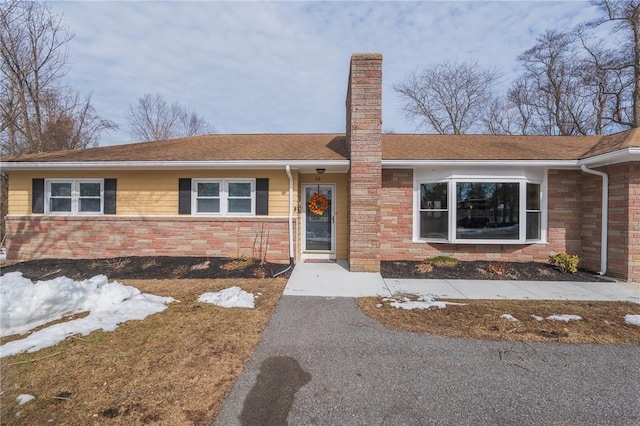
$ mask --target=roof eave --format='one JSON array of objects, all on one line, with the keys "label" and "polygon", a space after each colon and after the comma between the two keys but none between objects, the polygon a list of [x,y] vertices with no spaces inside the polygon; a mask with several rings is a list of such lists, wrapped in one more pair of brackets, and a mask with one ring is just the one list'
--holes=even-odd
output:
[{"label": "roof eave", "polygon": [[578,160],[518,160],[511,159],[507,160],[382,160],[382,167],[409,168],[424,166],[525,166],[548,167],[560,167],[565,168],[570,167],[579,167]]},{"label": "roof eave", "polygon": [[315,173],[317,168],[324,168],[327,173],[347,173],[350,164],[349,160],[220,160],[216,161],[81,161],[59,162],[2,162],[2,171],[64,170],[182,170],[186,169],[195,170],[204,170],[208,169],[223,170],[256,169],[263,170],[283,169],[288,166],[303,173]]},{"label": "roof eave", "polygon": [[622,149],[586,158],[579,161],[579,165],[585,165],[593,167],[597,167],[616,164],[636,161],[640,161],[640,147],[631,147]]}]

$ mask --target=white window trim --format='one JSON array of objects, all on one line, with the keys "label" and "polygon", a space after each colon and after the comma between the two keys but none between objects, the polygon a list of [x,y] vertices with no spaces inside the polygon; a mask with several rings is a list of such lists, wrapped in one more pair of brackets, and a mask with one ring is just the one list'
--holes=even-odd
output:
[{"label": "white window trim", "polygon": [[[547,199],[547,175],[545,171],[543,180],[523,177],[504,177],[500,176],[488,177],[469,176],[465,177],[453,176],[449,178],[432,180],[428,179],[414,179],[414,192],[413,243],[419,243],[476,244],[487,245],[495,244],[504,245],[540,244],[547,244],[547,220],[548,216]],[[519,239],[462,239],[456,237],[457,209],[451,207],[457,205],[457,193],[456,188],[458,182],[487,182],[510,183],[519,183],[519,195],[520,199],[518,216],[519,220]],[[448,239],[420,238],[420,184],[447,183],[449,209],[448,210]],[[540,204],[541,212],[540,239],[526,240],[526,183],[539,184],[541,200]]]},{"label": "white window trim", "polygon": [[[83,216],[89,216],[104,215],[104,179],[78,179],[56,178],[54,179],[45,179],[45,209],[44,213],[47,215],[66,216],[72,215]],[[79,212],[80,188],[80,183],[100,183],[100,212]],[[64,183],[71,184],[71,212],[59,212],[50,210],[51,188],[51,183]]]},{"label": "white window trim", "polygon": [[[227,179],[211,178],[213,179],[200,178],[196,179],[192,179],[192,186],[191,209],[192,215],[197,216],[255,216],[256,206],[256,188],[255,179],[239,178]],[[220,212],[198,212],[197,207],[197,193],[198,183],[220,183],[220,192],[219,196],[220,202]],[[229,192],[228,188],[230,183],[250,183],[251,187],[250,199],[251,199],[251,212],[229,212],[229,199],[240,199],[235,197],[229,197]]]}]

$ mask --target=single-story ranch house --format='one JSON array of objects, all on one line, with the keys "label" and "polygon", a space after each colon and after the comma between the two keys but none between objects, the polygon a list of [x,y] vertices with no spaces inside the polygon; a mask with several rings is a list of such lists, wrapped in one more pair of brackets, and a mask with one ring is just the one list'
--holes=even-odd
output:
[{"label": "single-story ranch house", "polygon": [[212,135],[3,158],[2,169],[9,174],[9,198],[6,222],[9,259],[66,258],[98,258],[151,255],[182,256],[252,256],[283,263],[308,258],[347,259],[351,271],[377,271],[384,260],[418,260],[438,255],[450,255],[462,260],[547,261],[549,256],[563,251],[580,256],[582,268],[640,282],[640,129],[610,135],[589,137],[382,134],[382,54],[353,54],[347,89],[345,134],[294,134]]}]

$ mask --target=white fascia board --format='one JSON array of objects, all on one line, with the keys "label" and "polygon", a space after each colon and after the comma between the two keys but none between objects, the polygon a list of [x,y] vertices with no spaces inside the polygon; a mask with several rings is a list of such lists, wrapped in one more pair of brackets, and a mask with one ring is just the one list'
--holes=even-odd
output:
[{"label": "white fascia board", "polygon": [[532,166],[552,168],[579,168],[579,164],[578,160],[383,160],[381,166],[391,168],[411,168],[425,166]]},{"label": "white fascia board", "polygon": [[591,167],[595,167],[636,161],[640,161],[640,147],[631,147],[583,159],[579,161],[579,165],[585,165]]},{"label": "white fascia board", "polygon": [[4,171],[62,170],[182,170],[186,169],[197,170],[215,169],[220,170],[256,169],[264,170],[284,169],[287,165],[302,172],[314,172],[318,168],[323,168],[329,173],[347,173],[350,164],[349,160],[264,160],[242,161],[228,160],[230,161],[89,161],[67,162],[3,162],[0,167]]}]

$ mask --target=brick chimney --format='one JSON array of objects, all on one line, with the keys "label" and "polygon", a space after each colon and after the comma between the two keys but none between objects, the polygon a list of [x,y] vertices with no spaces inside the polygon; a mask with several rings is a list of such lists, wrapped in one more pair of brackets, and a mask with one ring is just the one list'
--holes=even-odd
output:
[{"label": "brick chimney", "polygon": [[351,60],[346,105],[346,140],[351,162],[349,180],[349,260],[350,270],[356,272],[378,272],[380,268],[380,194],[382,179],[382,55],[375,53],[359,53],[352,55]]}]

